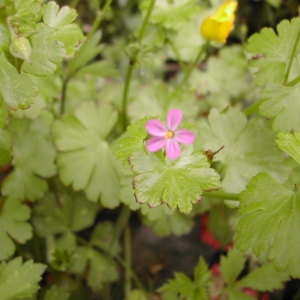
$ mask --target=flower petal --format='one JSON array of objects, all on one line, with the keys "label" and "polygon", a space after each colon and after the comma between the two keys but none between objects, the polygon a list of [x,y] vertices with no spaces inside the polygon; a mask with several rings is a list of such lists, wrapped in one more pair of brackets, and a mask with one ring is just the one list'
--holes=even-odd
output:
[{"label": "flower petal", "polygon": [[167,130],[165,126],[158,120],[152,119],[154,120],[149,120],[146,125],[146,129],[148,132],[150,134],[157,137],[164,137]]},{"label": "flower petal", "polygon": [[187,145],[192,144],[195,140],[195,134],[189,130],[185,129],[180,130],[176,131],[176,135],[175,140],[180,143]]},{"label": "flower petal", "polygon": [[177,109],[173,109],[169,111],[167,117],[167,126],[169,130],[175,131],[180,124],[182,120],[183,116],[183,114],[181,110]]},{"label": "flower petal", "polygon": [[168,139],[166,142],[166,154],[169,159],[174,160],[178,158],[179,157],[181,153],[181,149],[179,143],[174,139]]},{"label": "flower petal", "polygon": [[165,138],[157,137],[152,137],[154,138],[150,138],[147,142],[147,147],[148,151],[153,152],[155,152],[163,148],[166,144],[166,140]]}]

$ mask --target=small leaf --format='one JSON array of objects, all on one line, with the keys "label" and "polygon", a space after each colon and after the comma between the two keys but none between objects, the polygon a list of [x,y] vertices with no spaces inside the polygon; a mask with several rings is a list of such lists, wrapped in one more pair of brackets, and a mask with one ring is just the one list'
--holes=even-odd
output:
[{"label": "small leaf", "polygon": [[[156,24],[160,24],[165,27],[169,29],[179,29],[183,21],[188,20],[193,15],[199,12],[200,7],[196,5],[194,0],[185,0],[177,1],[161,0],[155,2],[154,8],[152,13],[150,17],[150,22]],[[150,4],[150,0],[143,0],[140,6],[143,13],[145,13]]]},{"label": "small leaf", "polygon": [[77,14],[76,10],[67,6],[63,6],[60,10],[58,3],[57,5],[54,1],[51,1],[47,3],[47,4],[44,8],[43,19],[45,23],[46,24],[51,27],[58,28],[67,25],[75,20],[77,16]]},{"label": "small leaf", "polygon": [[281,270],[279,270],[275,267],[273,263],[268,263],[262,266],[255,269],[246,276],[241,279],[237,284],[238,287],[250,288],[255,290],[262,291],[272,291],[276,289],[280,289],[283,287],[283,283],[289,279],[289,277],[286,273]]},{"label": "small leaf", "polygon": [[43,299],[44,300],[68,300],[70,296],[70,293],[65,289],[67,288],[62,287],[52,286],[49,290],[48,288]]},{"label": "small leaf", "polygon": [[226,282],[230,285],[234,284],[240,274],[244,268],[245,267],[246,259],[242,253],[238,250],[236,248],[232,248],[228,253],[226,257],[224,256],[221,257],[220,270]]},{"label": "small leaf", "polygon": [[159,289],[160,292],[167,293],[173,293],[180,294],[183,299],[194,300],[209,300],[208,290],[207,287],[210,280],[210,272],[206,263],[204,259],[200,258],[198,263],[195,268],[194,281],[193,281],[183,273],[175,273],[175,278],[170,280]]},{"label": "small leaf", "polygon": [[85,229],[93,224],[98,210],[98,205],[90,202],[86,200],[83,194],[74,194],[65,192],[59,199],[56,199],[54,195],[50,194],[45,197],[38,205],[35,210],[36,214],[34,219],[34,223],[37,231],[40,235],[45,237],[51,234],[63,233],[69,231],[76,232]]},{"label": "small leaf", "polygon": [[22,72],[20,73],[10,64],[6,58],[3,53],[0,56],[0,62],[1,68],[0,70],[1,94],[0,94],[9,107],[14,110],[19,109],[25,109],[29,107],[34,101],[38,93],[38,89],[31,77],[25,73]]},{"label": "small leaf", "polygon": [[277,143],[279,147],[279,148],[287,153],[292,157],[300,164],[300,132],[291,132],[293,133],[285,132],[281,132],[277,134],[276,144]]},{"label": "small leaf", "polygon": [[186,215],[181,213],[177,211],[171,210],[168,206],[164,205],[157,207],[150,207],[146,204],[142,204],[141,207],[141,211],[143,215],[142,219],[143,223],[152,228],[158,236],[167,236],[173,234],[178,236],[189,233],[192,229],[194,225],[194,220],[190,215]]},{"label": "small leaf", "polygon": [[6,263],[2,263],[0,266],[0,281],[1,299],[4,300],[20,299],[24,299],[33,295],[39,288],[38,282],[41,280],[41,276],[47,266],[37,263],[33,263],[33,261],[28,261],[22,264],[22,259],[23,258],[19,257]]},{"label": "small leaf", "polygon": [[37,28],[36,32],[30,37],[30,40],[32,48],[30,59],[30,63],[25,61],[22,66],[22,71],[38,76],[52,75],[55,72],[57,67],[57,63],[60,63],[66,55],[66,51],[63,43],[59,42],[56,37],[56,30],[41,23]]},{"label": "small leaf", "polygon": [[124,165],[128,164],[128,160],[133,153],[137,151],[142,151],[145,149],[144,146],[144,141],[147,136],[147,132],[145,128],[146,123],[149,121],[150,117],[145,117],[128,126],[127,129],[126,133],[118,140],[117,145],[115,152],[116,157],[122,161]]},{"label": "small leaf", "polygon": [[[30,121],[26,119],[13,119],[10,123],[9,129],[13,138],[13,163],[14,169],[5,180],[2,187],[2,193],[18,199],[24,199],[35,200],[43,196],[43,195],[47,189],[47,184],[43,177],[48,178],[54,175],[56,171],[55,165],[54,163],[56,152],[53,145],[50,140],[50,136],[49,132],[50,128],[48,121],[40,118],[33,121]],[[19,188],[16,189],[16,184]]]},{"label": "small leaf", "polygon": [[219,176],[214,170],[210,168],[205,155],[197,152],[192,153],[192,147],[188,147],[183,150],[180,158],[175,161],[171,161],[168,159],[152,153],[138,152],[133,153],[130,161],[135,175],[133,184],[135,189],[135,195],[138,202],[147,204],[152,207],[156,207],[165,202],[170,208],[174,209],[178,206],[179,210],[184,213],[189,213],[192,209],[192,203],[196,203],[199,199],[204,190],[214,189],[219,187]]},{"label": "small leaf", "polygon": [[31,225],[27,222],[30,217],[30,209],[25,205],[21,204],[19,200],[8,198],[4,202],[0,217],[0,241],[1,245],[0,252],[0,260],[6,259],[10,257],[14,252],[16,247],[13,241],[14,240],[19,243],[22,244],[31,239],[32,235],[32,229]]}]

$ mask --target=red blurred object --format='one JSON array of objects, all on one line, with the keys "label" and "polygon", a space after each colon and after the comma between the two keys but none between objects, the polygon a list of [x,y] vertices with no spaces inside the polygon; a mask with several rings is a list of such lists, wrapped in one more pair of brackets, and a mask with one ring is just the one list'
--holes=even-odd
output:
[{"label": "red blurred object", "polygon": [[209,231],[208,226],[209,217],[208,214],[206,214],[200,217],[200,241],[208,245],[217,250],[218,249],[219,249],[221,245],[220,241],[216,239],[214,235]]}]

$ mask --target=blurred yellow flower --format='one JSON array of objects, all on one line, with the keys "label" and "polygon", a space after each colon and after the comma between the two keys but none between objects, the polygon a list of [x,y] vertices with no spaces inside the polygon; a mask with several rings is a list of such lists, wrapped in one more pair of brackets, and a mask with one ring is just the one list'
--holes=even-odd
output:
[{"label": "blurred yellow flower", "polygon": [[219,9],[212,15],[205,18],[200,27],[200,31],[203,38],[210,41],[214,41],[220,43],[225,43],[230,33],[234,27],[235,15],[236,10],[238,5],[237,1],[231,1],[229,0],[219,7]]}]

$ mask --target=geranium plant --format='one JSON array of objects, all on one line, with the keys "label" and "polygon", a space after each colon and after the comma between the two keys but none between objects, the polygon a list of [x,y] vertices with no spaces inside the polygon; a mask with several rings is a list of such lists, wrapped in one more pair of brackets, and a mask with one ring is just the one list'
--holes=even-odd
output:
[{"label": "geranium plant", "polygon": [[[269,0],[251,3],[233,1],[171,0],[78,1],[0,0],[0,157],[1,191],[0,222],[0,300],[66,299],[160,299],[217,300],[280,299],[291,280],[300,278],[299,258],[300,208],[299,176],[300,162],[300,22],[298,5],[292,2]],[[141,240],[159,240],[162,247],[164,237],[184,236],[198,229],[194,242],[201,248],[195,264],[187,264],[188,250],[180,259],[189,271],[172,269],[168,276],[163,275],[169,264],[147,261],[150,247],[144,251]],[[142,271],[141,264],[150,262],[146,273]],[[260,19],[252,16],[260,13]]]}]

